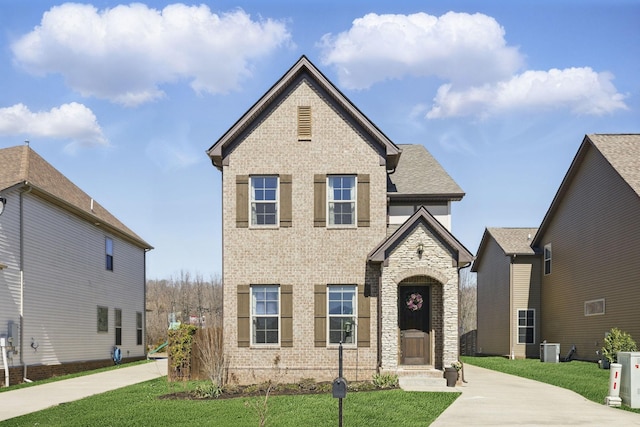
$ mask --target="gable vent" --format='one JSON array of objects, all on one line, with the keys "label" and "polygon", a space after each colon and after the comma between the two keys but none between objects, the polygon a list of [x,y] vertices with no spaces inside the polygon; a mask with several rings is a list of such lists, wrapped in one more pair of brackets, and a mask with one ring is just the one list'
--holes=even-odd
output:
[{"label": "gable vent", "polygon": [[298,106],[298,140],[311,140],[311,106]]}]

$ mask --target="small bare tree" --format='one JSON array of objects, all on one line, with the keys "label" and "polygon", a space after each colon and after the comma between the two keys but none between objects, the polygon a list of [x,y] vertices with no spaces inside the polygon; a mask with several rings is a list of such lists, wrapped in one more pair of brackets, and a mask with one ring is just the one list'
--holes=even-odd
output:
[{"label": "small bare tree", "polygon": [[477,293],[476,274],[471,272],[469,268],[465,268],[460,271],[460,289],[459,324],[461,336],[477,328]]}]

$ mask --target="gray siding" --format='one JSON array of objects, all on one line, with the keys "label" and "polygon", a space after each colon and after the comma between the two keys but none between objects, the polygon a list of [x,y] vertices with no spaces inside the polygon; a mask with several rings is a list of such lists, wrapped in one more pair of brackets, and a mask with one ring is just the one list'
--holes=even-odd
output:
[{"label": "gray siding", "polygon": [[[145,352],[144,345],[136,345],[136,312],[144,312],[144,250],[107,233],[100,227],[71,215],[59,208],[27,193],[24,197],[24,330],[25,350],[24,359],[27,364],[51,364],[109,358],[112,347],[115,343],[114,308],[122,309],[122,347],[124,357],[144,356]],[[97,305],[109,307],[109,332],[97,333]],[[114,271],[108,271],[105,267],[105,236],[112,237],[114,244]],[[37,351],[29,347],[32,340],[39,344]]]},{"label": "gray siding", "polygon": [[[589,360],[596,360],[596,351],[601,347],[605,332],[615,326],[630,333],[636,340],[640,340],[640,323],[638,319],[638,308],[640,304],[640,265],[637,261],[640,256],[640,198],[593,147],[589,147],[584,159],[545,230],[538,240],[541,246],[552,243],[552,274],[542,277],[542,304],[545,308],[542,314],[542,330],[541,339],[561,343],[561,353],[566,354],[574,343],[577,348],[577,357]],[[584,301],[605,298],[606,314],[598,316],[584,316]]]},{"label": "gray siding", "polygon": [[483,354],[506,355],[510,353],[509,343],[510,325],[510,319],[509,312],[510,308],[509,271],[509,259],[500,248],[493,238],[489,238],[485,251],[477,270],[477,302],[478,306],[477,321],[478,332],[477,337],[477,351]]}]

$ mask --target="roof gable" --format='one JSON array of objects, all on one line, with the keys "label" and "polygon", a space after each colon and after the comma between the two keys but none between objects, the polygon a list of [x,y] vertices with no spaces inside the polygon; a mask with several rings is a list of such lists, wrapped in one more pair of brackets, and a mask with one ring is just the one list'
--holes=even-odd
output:
[{"label": "roof gable", "polygon": [[236,140],[259,116],[263,112],[271,106],[278,96],[290,89],[295,82],[302,76],[310,78],[319,86],[358,123],[359,123],[372,139],[379,144],[386,157],[387,168],[392,169],[396,167],[401,150],[381,131],[338,89],[315,67],[307,57],[303,55],[239,120],[215,143],[206,151],[213,163],[218,169],[222,168],[224,160],[228,154],[227,150]]},{"label": "roof gable", "polygon": [[107,227],[143,248],[151,249],[152,247],[73,183],[27,145],[0,149],[0,191],[19,185],[29,186],[35,194],[59,206],[94,223]]},{"label": "roof gable", "polygon": [[476,272],[482,258],[488,246],[490,239],[494,240],[505,256],[521,255],[536,255],[536,251],[531,246],[533,239],[538,229],[536,228],[486,228],[479,246],[475,260],[473,265],[471,271]]},{"label": "roof gable", "polygon": [[449,248],[453,252],[457,254],[457,261],[459,265],[463,264],[467,264],[473,261],[473,255],[436,219],[427,210],[424,206],[421,206],[407,221],[393,233],[385,239],[375,248],[369,254],[367,260],[374,262],[384,262],[388,257],[391,249],[395,247],[398,243],[420,223],[423,223],[443,241]]},{"label": "roof gable", "polygon": [[533,241],[534,247],[539,245],[541,237],[555,214],[564,196],[572,184],[574,178],[581,166],[588,151],[594,149],[603,157],[612,168],[631,188],[640,198],[640,134],[591,134],[585,136],[545,215]]}]

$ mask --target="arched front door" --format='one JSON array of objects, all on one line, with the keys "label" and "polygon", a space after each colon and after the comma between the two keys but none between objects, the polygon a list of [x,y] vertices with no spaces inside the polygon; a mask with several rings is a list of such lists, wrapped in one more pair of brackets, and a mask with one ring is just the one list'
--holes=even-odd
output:
[{"label": "arched front door", "polygon": [[418,285],[403,285],[398,287],[398,314],[400,334],[400,364],[405,365],[427,365],[431,364],[430,355],[431,351],[430,346],[430,332],[431,328],[430,321],[431,317],[430,290],[430,286]]}]

